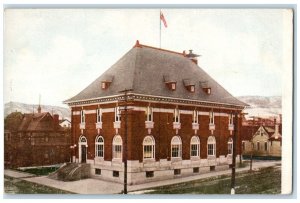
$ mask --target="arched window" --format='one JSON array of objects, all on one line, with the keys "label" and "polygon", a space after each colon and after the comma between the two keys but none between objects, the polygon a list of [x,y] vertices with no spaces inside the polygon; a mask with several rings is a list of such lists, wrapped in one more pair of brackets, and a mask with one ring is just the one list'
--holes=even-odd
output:
[{"label": "arched window", "polygon": [[191,139],[191,157],[199,157],[200,153],[199,154],[200,150],[200,142],[199,137],[195,136],[194,135]]},{"label": "arched window", "polygon": [[113,158],[117,159],[121,159],[122,157],[122,139],[120,135],[116,135],[113,139]]},{"label": "arched window", "polygon": [[79,140],[80,140],[80,143],[85,144],[83,143],[87,143],[87,141],[86,137],[82,135]]},{"label": "arched window", "polygon": [[174,136],[171,141],[171,157],[174,158],[181,158],[182,150],[182,145],[181,138],[178,136]]},{"label": "arched window", "polygon": [[232,155],[233,151],[233,142],[232,138],[229,138],[228,141],[227,145],[228,143],[228,155]]},{"label": "arched window", "polygon": [[208,137],[207,146],[207,152],[208,156],[215,156],[216,154],[216,141],[214,136],[210,136]]},{"label": "arched window", "polygon": [[96,157],[103,158],[104,156],[104,140],[102,136],[97,136],[95,142],[95,153]]},{"label": "arched window", "polygon": [[146,159],[151,159],[155,158],[155,141],[153,137],[151,136],[146,136],[143,141],[143,158]]}]

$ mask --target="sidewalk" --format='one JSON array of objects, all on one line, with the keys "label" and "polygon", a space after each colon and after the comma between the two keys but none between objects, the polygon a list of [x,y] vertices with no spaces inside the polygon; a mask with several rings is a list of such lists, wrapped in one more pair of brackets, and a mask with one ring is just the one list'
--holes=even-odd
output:
[{"label": "sidewalk", "polygon": [[[123,189],[123,184],[110,182],[97,179],[86,179],[78,181],[66,182],[50,179],[46,176],[41,176],[37,177],[31,174],[9,170],[5,170],[4,174],[11,177],[20,178],[27,181],[36,183],[68,191],[75,193],[82,194],[116,194],[120,193]],[[228,170],[217,171],[191,176],[180,178],[159,181],[142,184],[128,186],[128,192],[139,190],[143,190],[154,187],[167,185],[174,184],[211,177],[215,176],[231,174],[231,169],[226,169]],[[265,167],[274,166],[277,164],[281,164],[281,161],[254,161],[253,164],[253,170]],[[236,170],[237,172],[250,170],[248,166],[244,168],[237,168]],[[135,194],[134,192],[131,194]]]}]

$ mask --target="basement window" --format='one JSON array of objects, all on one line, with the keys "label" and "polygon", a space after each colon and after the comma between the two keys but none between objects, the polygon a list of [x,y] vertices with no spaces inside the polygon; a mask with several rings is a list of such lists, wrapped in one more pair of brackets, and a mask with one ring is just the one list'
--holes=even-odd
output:
[{"label": "basement window", "polygon": [[146,178],[149,178],[154,177],[154,171],[146,171]]},{"label": "basement window", "polygon": [[97,168],[95,168],[95,174],[97,175],[101,175],[101,169]]},{"label": "basement window", "polygon": [[113,177],[119,177],[119,171],[113,171]]},{"label": "basement window", "polygon": [[199,167],[194,167],[193,169],[193,173],[199,173]]},{"label": "basement window", "polygon": [[181,173],[181,169],[174,169],[174,175],[180,175]]}]

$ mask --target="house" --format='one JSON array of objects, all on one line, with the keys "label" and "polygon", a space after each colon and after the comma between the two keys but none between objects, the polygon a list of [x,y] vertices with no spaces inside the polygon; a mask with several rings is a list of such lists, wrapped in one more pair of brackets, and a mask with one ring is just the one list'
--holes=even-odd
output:
[{"label": "house", "polygon": [[71,128],[71,121],[68,120],[70,119],[63,119],[59,121],[59,125],[64,128]]},{"label": "house", "polygon": [[261,159],[280,158],[281,156],[282,137],[281,134],[281,124],[275,121],[273,122],[276,126],[267,126],[262,124],[254,126],[243,126],[242,129],[242,151],[243,156],[247,158],[248,156],[252,154],[252,156],[258,157]]},{"label": "house", "polygon": [[[136,184],[151,181],[198,174],[206,170],[213,170],[217,167],[232,164],[233,134],[237,130],[237,143],[241,142],[240,136],[241,124],[241,113],[246,104],[241,102],[230,94],[197,65],[197,55],[191,51],[187,53],[181,53],[140,44],[138,40],[134,47],[98,78],[87,87],[75,96],[65,101],[71,108],[73,161],[80,163],[89,163],[91,167],[91,173],[93,177],[117,182],[123,182],[124,174],[124,161],[128,160],[127,184]],[[238,114],[238,125],[234,126],[234,113]],[[241,151],[238,143],[237,148],[238,157]],[[126,90],[131,90],[126,93],[119,91]]]},{"label": "house", "polygon": [[52,115],[48,112],[41,112],[41,108],[39,108],[37,113],[29,113],[23,114],[20,112],[14,112],[10,114],[5,118],[4,131],[4,155],[5,167],[12,168],[49,165],[67,162],[70,161],[70,133],[66,132],[59,124],[59,115]]}]

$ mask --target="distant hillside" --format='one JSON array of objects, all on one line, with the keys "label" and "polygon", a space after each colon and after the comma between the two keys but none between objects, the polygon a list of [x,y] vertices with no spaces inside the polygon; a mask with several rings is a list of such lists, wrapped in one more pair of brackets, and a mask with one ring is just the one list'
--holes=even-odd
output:
[{"label": "distant hillside", "polygon": [[241,97],[236,97],[240,100],[251,106],[244,110],[245,113],[249,113],[245,117],[256,116],[257,116],[265,118],[277,116],[282,113],[282,100],[281,96],[273,96],[269,97],[259,96],[239,96]]},{"label": "distant hillside", "polygon": [[[26,104],[18,102],[8,102],[10,103],[6,103],[4,109],[4,117],[5,117],[12,112],[19,111],[17,112],[28,113],[32,113],[34,108],[34,112],[36,113],[37,111],[38,105],[28,104]],[[61,118],[59,119],[66,118],[70,119],[70,110],[67,108],[55,106],[47,105],[41,105],[42,112],[47,112],[60,115],[58,116]]]}]

